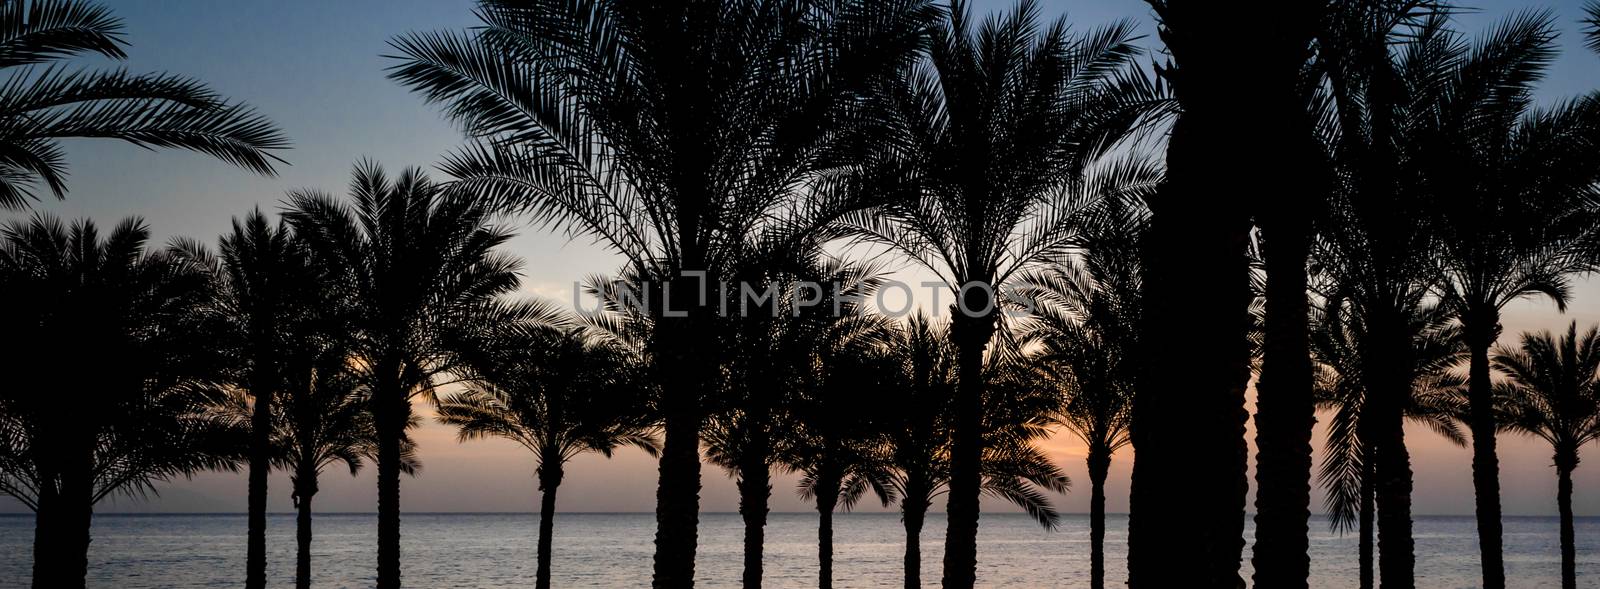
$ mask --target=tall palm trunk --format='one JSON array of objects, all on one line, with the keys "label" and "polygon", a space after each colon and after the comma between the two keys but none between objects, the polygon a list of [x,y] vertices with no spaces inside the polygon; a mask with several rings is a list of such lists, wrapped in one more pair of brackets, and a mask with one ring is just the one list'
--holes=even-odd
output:
[{"label": "tall palm trunk", "polygon": [[401,443],[408,418],[409,403],[404,385],[399,381],[400,363],[384,364],[384,385],[377,391],[374,406],[375,427],[378,440],[378,564],[377,589],[398,589],[401,585],[400,552],[400,483]]},{"label": "tall palm trunk", "polygon": [[816,508],[819,514],[818,535],[818,550],[819,564],[818,583],[819,589],[832,589],[833,513],[839,496],[841,484],[838,477],[826,476],[818,481],[815,490]]},{"label": "tall palm trunk", "polygon": [[[666,385],[663,395],[664,444],[660,459],[656,514],[657,526],[652,584],[655,589],[688,589],[693,588],[697,540],[700,481],[699,437],[702,423],[700,396],[708,392],[711,372],[702,365],[715,349],[701,341],[706,335],[698,331],[699,321],[706,312],[703,285],[698,278],[680,276],[669,282],[665,292],[674,312],[687,314],[663,316],[657,323],[657,355]],[[696,228],[687,225],[679,230],[686,236],[695,235]],[[685,260],[691,262],[700,260],[690,252],[685,254]],[[685,268],[698,268],[703,266],[690,265]]]},{"label": "tall palm trunk", "polygon": [[1375,581],[1374,570],[1375,557],[1374,534],[1376,474],[1372,461],[1375,453],[1371,445],[1367,444],[1363,451],[1362,479],[1360,483],[1359,540],[1359,569],[1360,589],[1373,589]]},{"label": "tall palm trunk", "polygon": [[1086,461],[1091,484],[1090,510],[1091,526],[1091,589],[1104,589],[1105,581],[1104,546],[1105,534],[1106,499],[1104,487],[1108,474],[1111,458],[1110,452],[1103,448],[1092,448]]},{"label": "tall palm trunk", "polygon": [[764,527],[767,521],[771,491],[770,472],[768,461],[769,450],[765,435],[761,430],[765,426],[758,426],[758,431],[753,432],[751,445],[740,465],[737,485],[740,498],[739,509],[744,525],[743,589],[758,589],[762,586],[764,543]]},{"label": "tall palm trunk", "polygon": [[1470,359],[1468,383],[1469,423],[1473,445],[1472,473],[1475,496],[1475,507],[1484,589],[1504,589],[1503,539],[1496,434],[1498,428],[1494,411],[1489,359],[1489,349],[1493,344],[1499,330],[1498,311],[1490,305],[1482,305],[1463,314],[1461,318]]},{"label": "tall palm trunk", "polygon": [[[39,496],[35,516],[36,525],[33,550],[32,589],[47,589],[55,585],[53,581],[56,568],[52,562],[52,550],[58,543],[56,537],[60,534],[61,526],[58,522],[61,502],[57,490],[42,487],[39,492]],[[49,477],[40,477],[49,482]]]},{"label": "tall palm trunk", "polygon": [[57,458],[60,486],[54,493],[42,493],[36,521],[34,576],[33,585],[34,589],[80,589],[85,586],[87,571],[87,554],[91,538],[93,499],[93,447],[90,439],[72,441],[62,445]]},{"label": "tall palm trunk", "polygon": [[562,481],[564,473],[558,449],[547,451],[538,468],[539,486],[541,493],[540,519],[538,545],[536,583],[537,589],[551,589],[551,568],[553,533],[553,522],[556,512],[556,500],[558,487]]},{"label": "tall palm trunk", "polygon": [[904,559],[904,589],[921,589],[921,560],[920,537],[930,505],[926,498],[926,491],[915,495],[911,489],[907,489],[906,497],[902,498],[902,516],[906,539]]},{"label": "tall palm trunk", "polygon": [[[269,379],[257,376],[252,384],[250,392],[255,398],[251,424],[251,443],[248,470],[248,493],[246,589],[264,589],[266,585],[266,518],[268,483],[268,476],[271,466],[273,388]],[[266,372],[265,367],[256,367],[256,372]]]},{"label": "tall palm trunk", "polygon": [[[952,323],[951,334],[957,347],[958,367],[958,383],[955,402],[955,427],[952,434],[947,510],[948,519],[944,553],[942,586],[946,589],[972,589],[976,580],[976,540],[979,522],[980,465],[982,450],[980,431],[983,408],[983,354],[996,325],[992,313],[972,317],[958,311]],[[982,300],[992,292],[982,288],[975,287],[966,290],[964,308],[975,312],[992,307],[992,300]]]},{"label": "tall palm trunk", "polygon": [[314,496],[318,491],[316,465],[308,463],[301,465],[292,482],[294,490],[291,498],[297,511],[296,528],[297,551],[296,556],[296,589],[308,589],[312,584],[311,575],[313,531],[313,520],[312,501]]},{"label": "tall palm trunk", "polygon": [[[1129,589],[1160,589],[1181,586],[1209,589],[1236,589],[1239,585],[1247,486],[1244,393],[1249,377],[1249,270],[1246,252],[1249,218],[1240,203],[1216,198],[1218,187],[1227,185],[1238,164],[1227,160],[1215,148],[1214,138],[1237,134],[1237,119],[1204,100],[1183,100],[1183,86],[1176,84],[1184,110],[1169,134],[1167,181],[1151,204],[1152,216],[1143,247],[1145,269],[1140,357],[1162,359],[1145,364],[1138,377],[1130,433],[1136,455],[1129,502]],[[1174,325],[1185,325],[1185,332],[1205,334],[1205,346],[1172,334]],[[1202,85],[1227,87],[1224,81],[1208,80]],[[1211,6],[1186,5],[1189,10],[1212,10]]]},{"label": "tall palm trunk", "polygon": [[[1375,389],[1377,396],[1367,404],[1375,409],[1374,424],[1376,459],[1376,485],[1375,492],[1378,526],[1379,579],[1383,589],[1409,589],[1414,587],[1414,544],[1411,515],[1412,473],[1404,438],[1402,404],[1409,392],[1410,380],[1403,376],[1391,376],[1388,386]],[[1403,357],[1404,351],[1391,352],[1391,358]],[[1386,374],[1399,375],[1399,370],[1391,370]]]},{"label": "tall palm trunk", "polygon": [[1303,212],[1281,211],[1271,216],[1264,232],[1268,240],[1265,255],[1267,273],[1263,363],[1257,387],[1257,451],[1256,538],[1252,557],[1255,584],[1263,587],[1306,588],[1309,580],[1309,531],[1312,452],[1311,440],[1315,417],[1308,331],[1309,315],[1307,261],[1310,251],[1310,223]]},{"label": "tall palm trunk", "polygon": [[1555,457],[1558,479],[1557,501],[1560,518],[1560,535],[1562,562],[1561,569],[1563,589],[1576,589],[1575,550],[1575,534],[1572,505],[1572,497],[1573,489],[1572,474],[1579,462],[1578,453],[1574,446],[1558,450]]}]

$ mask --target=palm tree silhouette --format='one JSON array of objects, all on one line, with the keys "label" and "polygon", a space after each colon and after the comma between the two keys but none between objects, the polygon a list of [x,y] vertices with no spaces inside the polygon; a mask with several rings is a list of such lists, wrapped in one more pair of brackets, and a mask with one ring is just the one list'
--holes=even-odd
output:
[{"label": "palm tree silhouette", "polygon": [[[339,340],[331,334],[312,335],[300,330],[305,346],[291,350],[284,362],[284,388],[279,393],[271,425],[273,463],[291,473],[291,499],[297,513],[296,588],[311,587],[311,547],[313,539],[313,500],[319,489],[318,481],[323,470],[342,462],[354,477],[367,460],[375,460],[377,453],[377,438],[369,406],[370,396],[350,366],[346,348],[328,344]],[[243,390],[235,389],[228,402],[220,408],[222,414],[244,424],[253,420],[256,405]],[[401,441],[401,472],[413,475],[421,469],[413,442],[408,438]],[[407,429],[417,426],[420,420],[413,415]]]},{"label": "palm tree silhouette", "polygon": [[206,269],[212,280],[212,311],[221,325],[225,325],[224,338],[215,344],[224,346],[229,357],[237,361],[235,384],[253,398],[249,427],[252,435],[248,472],[248,494],[246,586],[259,589],[266,585],[266,527],[267,478],[274,452],[276,396],[287,387],[285,362],[292,347],[307,344],[297,338],[306,336],[289,325],[318,308],[316,277],[303,244],[292,239],[290,230],[281,220],[275,227],[258,208],[242,219],[233,219],[231,232],[221,237],[216,256],[197,242],[178,240],[177,253]]},{"label": "palm tree silhouette", "polygon": [[[899,501],[906,540],[904,563],[906,588],[921,587],[921,556],[920,535],[927,513],[937,496],[947,493],[954,393],[958,383],[955,362],[956,354],[948,334],[948,325],[936,322],[918,312],[897,329],[888,343],[885,360],[893,364],[880,370],[892,377],[882,404],[889,416],[887,450],[892,488]],[[1053,400],[1029,383],[1018,365],[990,368],[991,390],[1011,395],[1007,400],[990,403],[992,413],[985,418],[982,492],[1020,506],[1046,529],[1055,529],[1060,516],[1041,490],[1065,493],[1070,481],[1031,443],[1045,436]]]},{"label": "palm tree silhouette", "polygon": [[457,346],[465,388],[440,399],[437,412],[439,422],[459,428],[459,440],[498,437],[516,442],[534,454],[541,498],[536,587],[549,589],[556,493],[564,477],[564,464],[582,452],[597,452],[609,457],[618,446],[634,446],[656,457],[659,448],[650,431],[654,425],[648,412],[652,394],[628,349],[596,330],[574,325],[572,320],[542,305],[533,305],[538,308],[529,314],[537,318],[469,334]]},{"label": "palm tree silhouette", "polygon": [[849,161],[836,150],[838,131],[856,117],[859,94],[868,80],[900,65],[919,45],[933,12],[926,0],[822,0],[812,3],[618,3],[593,1],[531,4],[490,0],[478,4],[483,27],[470,33],[419,33],[394,40],[400,59],[390,75],[431,102],[444,104],[450,117],[481,142],[451,157],[443,167],[486,201],[512,205],[568,232],[588,235],[626,258],[633,273],[659,284],[656,299],[675,300],[672,314],[658,303],[654,333],[660,362],[665,439],[658,492],[654,584],[658,587],[692,586],[698,521],[699,433],[705,415],[697,396],[716,379],[717,346],[701,338],[712,315],[706,285],[717,284],[750,233],[798,199],[792,187]]},{"label": "palm tree silhouette", "polygon": [[[1414,561],[1409,513],[1411,474],[1403,439],[1404,402],[1410,391],[1407,376],[1414,357],[1407,324],[1441,288],[1448,294],[1449,265],[1440,263],[1439,254],[1447,249],[1448,219],[1434,213],[1458,198],[1442,171],[1473,164],[1432,140],[1456,133],[1474,118],[1454,116],[1478,96],[1495,89],[1481,87],[1479,78],[1498,79],[1488,69],[1496,55],[1521,51],[1537,53],[1544,36],[1533,17],[1515,17],[1489,33],[1474,47],[1449,29],[1447,13],[1433,9],[1414,17],[1404,14],[1376,23],[1356,17],[1346,23],[1340,60],[1329,64],[1330,98],[1337,113],[1322,130],[1339,181],[1313,255],[1336,291],[1324,295],[1342,302],[1329,308],[1358,315],[1366,335],[1361,353],[1366,364],[1365,441],[1373,444],[1382,585],[1412,587]],[[1494,580],[1493,555],[1486,557],[1486,584]]]},{"label": "palm tree silhouette", "polygon": [[[803,475],[798,488],[801,497],[814,500],[818,514],[819,588],[832,588],[832,519],[835,508],[849,509],[870,490],[887,506],[894,497],[888,482],[888,465],[883,452],[887,425],[880,405],[871,403],[871,391],[881,390],[882,345],[889,335],[887,319],[864,312],[858,298],[871,298],[884,278],[874,266],[855,266],[828,259],[803,270],[801,275],[817,284],[816,304],[794,308],[786,326],[796,344],[780,362],[792,363],[794,394],[787,407],[789,422],[784,439],[779,441],[778,456],[785,467]],[[871,408],[862,408],[864,397]]]},{"label": "palm tree silhouette", "polygon": [[[1123,206],[1107,207],[1105,214],[1084,229],[1082,258],[1069,264],[1031,272],[1021,277],[1015,296],[1025,302],[1032,315],[1023,329],[1033,375],[1039,385],[1060,396],[1056,418],[1089,447],[1086,459],[1091,485],[1091,588],[1104,588],[1105,483],[1114,453],[1130,444],[1129,429],[1137,368],[1140,274],[1137,246],[1148,216],[1142,207],[1122,203],[1137,194],[1124,194],[1109,202]],[[1160,177],[1153,164],[1147,162],[1142,176]],[[1152,188],[1158,183],[1152,179],[1141,185]]]},{"label": "palm tree silhouette", "polygon": [[303,239],[320,271],[319,281],[343,299],[341,306],[350,310],[351,353],[362,384],[369,389],[378,447],[378,588],[400,587],[399,485],[405,436],[413,397],[432,398],[438,377],[453,368],[449,346],[453,333],[506,319],[503,306],[495,304],[496,296],[516,289],[518,261],[494,251],[511,236],[491,224],[492,212],[477,199],[441,188],[418,169],[408,168],[391,180],[377,163],[364,162],[355,166],[349,205],[323,193],[307,191],[291,193],[285,215],[298,238]]},{"label": "palm tree silhouette", "polygon": [[1525,296],[1545,295],[1564,310],[1570,276],[1596,268],[1590,252],[1600,220],[1600,206],[1591,200],[1593,185],[1600,177],[1600,147],[1592,130],[1600,129],[1600,93],[1546,108],[1533,108],[1533,85],[1556,55],[1553,14],[1528,12],[1512,17],[1459,63],[1440,63],[1450,69],[1436,73],[1455,89],[1438,108],[1442,130],[1415,140],[1425,144],[1430,157],[1417,163],[1431,179],[1436,205],[1439,259],[1445,270],[1440,297],[1462,327],[1470,358],[1468,390],[1473,448],[1473,476],[1485,588],[1501,588],[1505,586],[1495,422],[1489,352],[1500,333],[1500,310]]},{"label": "palm tree silhouette", "polygon": [[[148,230],[139,219],[127,219],[103,237],[91,221],[78,221],[69,227],[53,217],[35,216],[30,221],[9,223],[0,232],[0,300],[8,312],[0,316],[5,358],[24,367],[0,393],[0,491],[16,498],[36,513],[33,582],[35,588],[84,587],[93,505],[113,494],[140,496],[154,491],[153,483],[210,469],[236,470],[245,453],[248,433],[234,423],[215,419],[209,409],[220,396],[213,385],[224,368],[222,360],[207,344],[216,328],[202,311],[207,301],[207,277],[201,269],[167,253],[147,251]],[[83,401],[65,412],[51,391],[67,391]],[[83,359],[93,359],[93,370],[83,370]]]},{"label": "palm tree silhouette", "polygon": [[[1375,514],[1376,446],[1367,441],[1372,434],[1364,421],[1368,367],[1362,356],[1368,335],[1360,318],[1344,312],[1327,313],[1316,311],[1311,346],[1317,365],[1317,400],[1319,409],[1332,411],[1319,478],[1326,491],[1325,506],[1332,530],[1342,532],[1358,528],[1360,585],[1364,589],[1374,587],[1373,519]],[[1421,310],[1407,325],[1412,339],[1411,393],[1403,409],[1406,419],[1426,426],[1457,446],[1467,445],[1458,423],[1467,417],[1461,379],[1451,372],[1459,363],[1465,351],[1459,329],[1447,324],[1449,316],[1436,307]]]},{"label": "palm tree silhouette", "polygon": [[271,174],[281,159],[271,152],[287,148],[289,143],[272,123],[243,104],[230,103],[198,80],[171,74],[133,74],[124,70],[98,71],[61,66],[60,61],[87,53],[119,61],[127,58],[123,23],[104,7],[80,0],[5,0],[0,7],[0,68],[6,71],[0,96],[0,148],[6,154],[0,162],[0,209],[22,209],[37,198],[36,189],[40,184],[59,199],[67,192],[65,154],[58,140],[69,138],[116,138],[145,148],[173,148],[202,153],[258,173]]},{"label": "palm tree silhouette", "polygon": [[[771,469],[779,460],[777,442],[792,432],[794,402],[802,397],[803,384],[810,373],[818,331],[829,319],[810,308],[820,303],[804,284],[818,284],[850,278],[846,276],[818,276],[830,270],[820,261],[824,255],[810,234],[796,242],[789,239],[757,239],[749,243],[733,274],[740,291],[723,293],[732,312],[721,333],[731,351],[724,364],[725,383],[720,395],[711,400],[711,416],[702,434],[706,459],[726,470],[736,481],[740,499],[740,513],[745,525],[743,587],[759,587],[762,582],[765,527],[771,493]],[[856,273],[859,269],[831,265],[832,271]],[[743,289],[770,290],[771,295],[747,294]]]},{"label": "palm tree silhouette", "polygon": [[1579,463],[1579,450],[1583,445],[1600,439],[1600,331],[1593,327],[1580,336],[1574,321],[1559,340],[1550,333],[1524,333],[1519,350],[1499,349],[1493,357],[1494,365],[1508,377],[1496,391],[1504,412],[1505,428],[1540,438],[1552,445],[1558,478],[1557,502],[1559,510],[1563,589],[1576,589],[1575,538],[1571,500],[1573,489],[1572,474]]},{"label": "palm tree silhouette", "polygon": [[984,354],[997,325],[997,293],[1016,273],[1057,258],[1073,235],[1082,211],[1094,203],[1082,191],[1063,189],[1081,180],[1083,170],[1131,131],[1153,105],[1153,89],[1128,67],[1139,51],[1132,45],[1132,23],[1121,23],[1080,36],[1069,34],[1065,19],[1040,27],[1038,5],[1025,0],[1007,17],[990,17],[974,28],[965,2],[956,1],[926,60],[874,92],[886,126],[873,130],[883,168],[901,172],[882,189],[901,197],[879,209],[849,214],[843,225],[859,239],[888,245],[939,276],[955,294],[957,313],[951,326],[961,378],[956,401],[943,584],[947,587],[972,587],[975,579],[979,508]]}]

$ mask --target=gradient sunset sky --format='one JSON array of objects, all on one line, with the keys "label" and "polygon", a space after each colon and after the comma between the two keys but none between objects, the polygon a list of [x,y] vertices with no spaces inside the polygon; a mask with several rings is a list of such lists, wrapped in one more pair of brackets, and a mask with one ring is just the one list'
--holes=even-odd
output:
[{"label": "gradient sunset sky", "polygon": [[[199,77],[230,97],[248,101],[280,125],[296,146],[283,156],[292,163],[275,178],[258,177],[199,156],[172,152],[149,152],[120,143],[69,141],[70,193],[66,201],[41,202],[35,209],[67,218],[89,217],[106,226],[130,214],[144,217],[160,241],[179,235],[213,241],[234,217],[257,205],[275,211],[286,190],[313,187],[342,195],[353,161],[368,156],[395,170],[408,165],[427,166],[461,143],[461,137],[435,110],[384,77],[388,39],[407,30],[461,29],[474,24],[471,0],[297,0],[277,2],[218,2],[211,0],[121,0],[107,3],[125,20],[132,45],[127,67],[136,72],[162,70]],[[430,423],[415,433],[424,467],[418,478],[404,478],[402,496],[406,511],[533,511],[537,500],[531,455],[509,442],[477,441],[458,444],[451,429]],[[623,450],[611,461],[589,454],[574,460],[563,483],[559,508],[564,511],[652,511],[656,463],[636,450]],[[1476,0],[1476,11],[1459,17],[1456,25],[1469,33],[1484,30],[1498,20],[1524,8],[1553,10],[1560,22],[1563,52],[1541,87],[1540,100],[1550,102],[1600,87],[1600,57],[1580,47],[1581,0],[1526,2]],[[570,303],[575,280],[619,267],[619,258],[586,242],[522,226],[510,249],[525,258],[524,291]],[[1415,509],[1418,514],[1468,514],[1473,510],[1468,453],[1422,428],[1407,430],[1416,474]],[[100,512],[243,512],[245,507],[245,476],[209,473],[159,486],[160,494],[146,501],[118,498],[98,506]],[[1503,437],[1501,458],[1505,508],[1509,514],[1554,514],[1555,478],[1546,444],[1527,438]],[[1567,321],[1577,320],[1581,328],[1600,322],[1600,280],[1582,280],[1564,316],[1544,301],[1519,303],[1506,313],[1506,342],[1525,329],[1563,329]],[[1066,13],[1077,31],[1125,18],[1136,21],[1146,46],[1157,49],[1153,19],[1143,0],[1041,0],[1047,18]],[[373,512],[375,487],[371,468],[355,478],[332,468],[323,477],[316,505],[321,512]],[[1074,479],[1076,491],[1056,499],[1065,512],[1087,512],[1087,480],[1082,446],[1064,433],[1047,443],[1052,455]],[[736,489],[724,473],[708,464],[704,469],[703,511],[736,511]],[[1577,470],[1575,508],[1578,515],[1600,515],[1600,458]],[[1108,490],[1110,511],[1125,511],[1131,451],[1124,451],[1114,464]],[[810,511],[792,491],[793,476],[775,479],[773,511]],[[287,475],[273,475],[269,508],[290,512]],[[977,0],[972,9],[979,14],[1011,8],[1011,0]],[[25,511],[16,501],[0,497],[0,512]],[[23,213],[0,213],[0,219],[20,219]],[[1009,506],[990,501],[985,508],[1009,510]]]}]

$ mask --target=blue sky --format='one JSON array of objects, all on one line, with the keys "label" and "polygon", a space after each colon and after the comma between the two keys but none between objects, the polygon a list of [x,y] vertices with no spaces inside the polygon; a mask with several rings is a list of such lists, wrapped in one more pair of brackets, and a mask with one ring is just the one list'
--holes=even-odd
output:
[{"label": "blue sky", "polygon": [[[163,70],[198,77],[228,96],[246,100],[279,124],[295,145],[278,177],[261,178],[192,154],[146,151],[120,144],[87,141],[68,144],[72,172],[68,200],[41,203],[36,210],[71,218],[88,217],[107,225],[127,215],[143,215],[160,239],[180,235],[212,240],[231,219],[257,205],[273,211],[287,189],[314,188],[342,194],[352,162],[367,156],[395,169],[408,165],[426,166],[460,143],[461,137],[432,109],[384,77],[388,38],[407,31],[472,26],[469,0],[219,2],[211,0],[118,0],[112,8],[125,19],[132,44],[126,66],[133,71]],[[512,446],[494,442],[456,443],[448,429],[430,425],[422,433],[423,476],[405,482],[408,511],[524,511],[535,507],[531,459]],[[577,511],[644,511],[652,508],[655,467],[643,454],[624,453],[612,461],[581,457],[569,471],[561,509]],[[618,260],[588,243],[523,227],[511,248],[526,258],[525,289],[539,295],[569,301],[572,283],[589,274],[614,270]],[[1550,101],[1600,87],[1600,58],[1577,45],[1580,1],[1534,3],[1477,1],[1480,11],[1458,19],[1462,30],[1479,31],[1521,7],[1548,7],[1559,15],[1565,48],[1540,96]],[[1416,503],[1419,513],[1470,513],[1469,455],[1419,431],[1413,439],[1418,475]],[[164,485],[160,496],[148,502],[121,500],[101,511],[243,511],[244,477],[205,473],[193,481]],[[1554,478],[1545,447],[1523,440],[1506,441],[1506,504],[1510,513],[1553,514]],[[1154,45],[1154,25],[1146,5],[1138,0],[1058,0],[1041,2],[1045,15],[1067,14],[1076,28],[1094,27],[1121,18],[1135,19],[1147,45]],[[1600,321],[1600,287],[1585,283],[1565,318],[1543,305],[1518,305],[1508,317],[1508,334],[1529,327],[1555,328],[1574,318],[1585,324]],[[318,508],[334,511],[370,511],[373,505],[370,472],[356,479],[331,471],[326,476]],[[732,483],[710,466],[706,467],[705,510],[732,511],[736,506]],[[1050,447],[1071,475],[1084,482],[1081,449],[1063,437]],[[1128,460],[1120,460],[1113,472],[1111,510],[1124,509]],[[785,512],[808,509],[778,482],[774,509]],[[1578,513],[1600,515],[1600,493],[1578,493]],[[1579,470],[1578,489],[1600,489],[1600,467]],[[1061,501],[1067,511],[1086,511],[1087,493],[1074,493]],[[1011,2],[975,1],[975,13],[1010,8]],[[272,509],[289,510],[287,492],[274,492]],[[274,477],[274,490],[287,489],[286,478]],[[0,512],[21,508],[0,498]]]}]

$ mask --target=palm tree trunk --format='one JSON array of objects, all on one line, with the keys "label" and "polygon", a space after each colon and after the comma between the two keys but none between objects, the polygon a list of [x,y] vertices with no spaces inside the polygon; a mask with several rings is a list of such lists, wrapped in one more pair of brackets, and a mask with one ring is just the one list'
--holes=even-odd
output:
[{"label": "palm tree trunk", "polygon": [[1307,588],[1310,574],[1309,531],[1312,454],[1311,440],[1315,417],[1308,331],[1309,314],[1307,265],[1310,249],[1310,224],[1303,211],[1270,215],[1270,223],[1264,230],[1268,243],[1264,251],[1267,270],[1265,322],[1261,377],[1257,384],[1257,450],[1256,539],[1253,550],[1254,584],[1262,587]]},{"label": "palm tree trunk", "polygon": [[[248,471],[248,493],[246,589],[264,589],[266,585],[266,514],[272,438],[272,413],[273,395],[272,386],[263,378],[255,378],[250,391],[255,399],[251,423],[251,441]],[[257,367],[257,372],[266,372],[265,367]]]},{"label": "palm tree trunk", "polygon": [[1404,441],[1403,420],[1397,400],[1390,394],[1390,399],[1383,402],[1383,414],[1379,416],[1377,449],[1376,498],[1378,530],[1379,572],[1381,586],[1385,589],[1411,589],[1414,585],[1414,544],[1411,515],[1412,474]]},{"label": "palm tree trunk", "polygon": [[740,496],[739,510],[744,524],[744,546],[743,589],[758,589],[762,586],[763,567],[764,527],[768,518],[771,489],[769,467],[766,457],[768,453],[765,443],[753,443],[757,448],[752,448],[740,466],[739,480],[737,484]]},{"label": "palm tree trunk", "polygon": [[904,589],[921,589],[921,563],[920,534],[923,528],[929,504],[925,499],[908,499],[913,494],[908,490],[908,498],[902,498],[902,515],[906,538],[906,545],[904,559]]},{"label": "palm tree trunk", "polygon": [[33,588],[38,589],[80,589],[85,587],[87,571],[87,555],[91,537],[94,486],[92,473],[94,453],[91,440],[64,442],[55,454],[57,464],[52,466],[59,473],[60,485],[54,492],[42,493],[36,518]]},{"label": "palm tree trunk", "polygon": [[1375,484],[1376,480],[1375,470],[1372,461],[1375,454],[1369,445],[1363,452],[1365,461],[1362,467],[1362,477],[1360,485],[1359,546],[1360,589],[1374,589],[1374,555]]},{"label": "palm tree trunk", "polygon": [[67,486],[65,513],[61,521],[63,533],[60,539],[60,557],[58,564],[61,568],[57,587],[69,589],[85,588],[88,564],[88,552],[91,542],[91,533],[93,506],[93,492],[92,481],[88,479],[88,474],[84,472],[85,478]]},{"label": "palm tree trunk", "polygon": [[697,539],[698,505],[700,485],[700,465],[698,451],[700,422],[697,417],[678,403],[666,416],[664,448],[660,460],[657,499],[657,526],[654,585],[657,589],[692,588],[694,571],[693,561]]},{"label": "palm tree trunk", "polygon": [[[1128,568],[1130,589],[1162,589],[1179,586],[1206,589],[1239,588],[1247,486],[1244,393],[1250,374],[1249,268],[1246,252],[1249,217],[1239,202],[1208,197],[1229,182],[1236,163],[1219,159],[1213,139],[1237,132],[1235,117],[1184,102],[1185,111],[1169,133],[1167,182],[1151,203],[1152,215],[1144,246],[1143,316],[1140,331],[1141,357],[1160,360],[1145,363],[1139,375],[1130,432],[1135,450],[1130,503]],[[1187,333],[1205,334],[1204,346],[1172,334],[1173,325],[1184,325]],[[1186,5],[1188,10],[1212,10],[1214,6]],[[1215,80],[1205,85],[1227,85]]]},{"label": "palm tree trunk", "polygon": [[667,286],[675,310],[689,304],[688,317],[661,317],[657,324],[657,358],[665,381],[662,402],[665,435],[659,466],[656,515],[657,527],[652,585],[656,589],[691,589],[694,585],[700,482],[699,436],[702,423],[700,396],[706,393],[709,370],[702,368],[703,354],[713,353],[709,346],[703,345],[695,321],[706,310],[694,305],[702,288],[697,279],[679,277]]},{"label": "palm tree trunk", "polygon": [[538,470],[541,496],[540,519],[538,545],[536,583],[537,589],[551,589],[551,568],[553,533],[553,521],[555,514],[557,491],[564,474],[558,451],[545,453]]},{"label": "palm tree trunk", "polygon": [[57,569],[52,560],[54,556],[53,548],[58,544],[57,538],[61,531],[61,526],[58,522],[61,502],[59,494],[53,487],[40,488],[35,518],[36,524],[33,550],[32,589],[48,589],[57,585],[54,581]]},{"label": "palm tree trunk", "polygon": [[1504,589],[1503,539],[1496,434],[1498,429],[1494,412],[1488,352],[1498,331],[1498,310],[1486,305],[1462,315],[1462,321],[1470,354],[1468,387],[1469,419],[1473,447],[1472,472],[1475,495],[1475,505],[1484,589]]},{"label": "palm tree trunk", "polygon": [[1573,489],[1572,474],[1578,463],[1577,448],[1568,448],[1557,452],[1556,461],[1558,481],[1557,501],[1560,518],[1560,525],[1562,589],[1576,589],[1575,550],[1575,534],[1572,505],[1572,497]]},{"label": "palm tree trunk", "polygon": [[1091,485],[1090,511],[1091,525],[1091,589],[1104,589],[1105,582],[1104,544],[1105,538],[1106,499],[1104,487],[1108,474],[1111,458],[1110,452],[1102,448],[1096,448],[1091,450],[1087,460],[1088,469]]},{"label": "palm tree trunk", "polygon": [[[996,325],[992,314],[972,317],[958,311],[952,324],[951,335],[957,347],[958,363],[958,383],[955,404],[955,426],[952,433],[947,508],[947,530],[944,550],[942,586],[946,589],[971,589],[976,581],[976,539],[979,522],[980,465],[982,450],[980,432],[983,409],[983,354]],[[991,295],[991,291],[975,287],[967,289],[963,308],[977,312],[991,307],[991,301],[975,301],[979,297]]]},{"label": "palm tree trunk", "polygon": [[816,496],[816,508],[819,513],[818,538],[819,577],[818,575],[819,589],[832,589],[833,512],[839,495],[839,483],[829,481],[818,485]]},{"label": "palm tree trunk", "polygon": [[296,589],[308,589],[312,586],[311,571],[312,556],[311,551],[313,539],[312,500],[317,491],[317,475],[314,465],[302,465],[293,480],[294,490],[291,498],[297,511],[296,528],[297,551],[296,556]]},{"label": "palm tree trunk", "polygon": [[401,585],[400,552],[400,478],[401,446],[409,405],[405,387],[398,381],[399,367],[397,362],[392,371],[385,371],[387,382],[376,392],[375,409],[375,427],[378,438],[378,564],[377,589],[399,589]]}]

